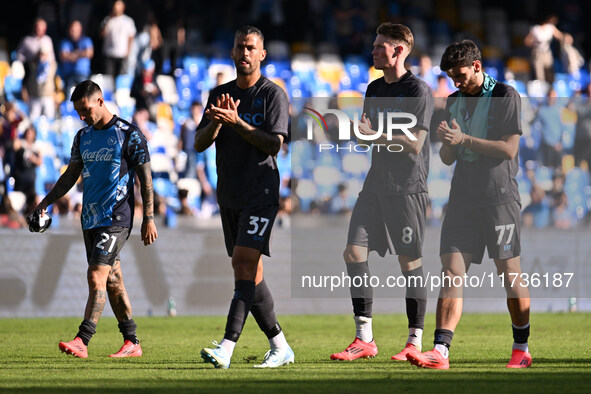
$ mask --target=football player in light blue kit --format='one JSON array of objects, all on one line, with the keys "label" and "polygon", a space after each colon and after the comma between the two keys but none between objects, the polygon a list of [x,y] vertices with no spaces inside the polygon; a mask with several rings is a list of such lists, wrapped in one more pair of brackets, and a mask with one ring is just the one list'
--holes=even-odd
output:
[{"label": "football player in light blue kit", "polygon": [[87,275],[89,294],[83,320],[75,339],[69,342],[60,342],[59,347],[62,352],[83,358],[88,357],[87,346],[93,334],[108,297],[125,342],[120,350],[110,357],[138,357],[142,355],[142,350],[136,335],[136,325],[132,318],[130,301],[124,286],[119,257],[119,253],[130,234],[133,224],[134,202],[134,180],[136,172],[140,182],[143,207],[143,221],[141,227],[141,238],[145,246],[152,244],[157,237],[153,208],[154,204],[149,152],[146,140],[141,130],[110,112],[105,105],[100,87],[89,79],[77,85],[71,97],[75,109],[80,117],[87,125],[78,132],[74,139],[70,161],[66,170],[58,180],[53,188],[33,211],[42,216],[46,208],[68,192],[82,175],[83,183],[83,207],[81,220],[88,263]]}]

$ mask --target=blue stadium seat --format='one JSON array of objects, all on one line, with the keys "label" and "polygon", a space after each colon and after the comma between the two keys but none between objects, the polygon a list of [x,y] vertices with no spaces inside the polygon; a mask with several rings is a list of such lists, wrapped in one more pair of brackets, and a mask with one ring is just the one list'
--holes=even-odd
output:
[{"label": "blue stadium seat", "polygon": [[314,151],[310,142],[306,140],[299,140],[291,142],[292,171],[292,175],[296,178],[300,179],[304,178],[311,179],[311,170],[314,165]]},{"label": "blue stadium seat", "polygon": [[8,101],[13,101],[19,99],[21,96],[22,83],[22,79],[16,78],[10,74],[5,77],[4,84],[4,89],[7,102]]},{"label": "blue stadium seat", "polygon": [[566,175],[564,188],[567,193],[569,192],[578,193],[582,195],[585,193],[585,188],[590,185],[589,179],[589,175],[587,171],[585,171],[578,167],[576,167],[569,171]]},{"label": "blue stadium seat", "polygon": [[59,110],[62,117],[72,116],[73,117],[77,117],[78,115],[74,108],[73,103],[69,100],[64,100],[59,106]]},{"label": "blue stadium seat", "polygon": [[570,86],[567,80],[563,79],[556,79],[553,84],[553,88],[556,92],[559,98],[560,97],[570,97],[573,95],[573,91]]},{"label": "blue stadium seat", "polygon": [[189,55],[183,58],[182,63],[183,68],[185,73],[189,74],[192,79],[203,79],[207,73],[209,62],[207,58],[202,56]]},{"label": "blue stadium seat", "polygon": [[34,127],[37,133],[37,140],[41,141],[45,141],[51,143],[55,147],[59,146],[61,142],[60,137],[57,132],[53,128],[53,120],[50,119],[43,115],[38,118],[33,120]]},{"label": "blue stadium seat", "polygon": [[126,89],[131,90],[131,89],[133,82],[134,76],[130,74],[121,74],[116,77],[115,82],[115,89],[117,90],[122,89]]}]

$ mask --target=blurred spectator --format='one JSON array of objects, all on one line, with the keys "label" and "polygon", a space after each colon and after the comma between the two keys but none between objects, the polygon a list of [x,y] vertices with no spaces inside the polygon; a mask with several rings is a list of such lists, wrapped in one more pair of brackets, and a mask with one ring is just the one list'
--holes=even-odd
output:
[{"label": "blurred spectator", "polygon": [[147,109],[141,108],[135,111],[132,119],[132,123],[138,127],[143,133],[147,140],[148,141],[152,141],[153,135],[157,130],[157,126],[154,122],[150,121],[150,115]]},{"label": "blurred spectator", "polygon": [[588,167],[591,167],[591,84],[588,84],[586,88],[587,98],[579,98],[576,102],[576,106],[577,120],[575,128],[575,138],[574,149],[575,165],[579,167],[584,159],[587,163]]},{"label": "blurred spectator", "polygon": [[556,170],[552,176],[552,187],[548,193],[549,198],[552,202],[552,206],[557,206],[556,202],[560,196],[564,191],[565,178],[562,171]]},{"label": "blurred spectator", "polygon": [[125,8],[125,3],[121,0],[116,0],[113,4],[111,13],[104,19],[101,25],[101,35],[103,38],[103,52],[105,73],[111,75],[114,79],[119,75],[124,73],[124,63],[130,54],[132,44],[136,33],[136,29],[134,21],[128,16],[124,14]]},{"label": "blurred spectator", "polygon": [[338,186],[336,195],[332,199],[330,203],[330,207],[329,209],[331,213],[342,214],[349,213],[352,209],[351,203],[348,194],[347,189],[347,185],[344,183],[340,183]]},{"label": "blurred spectator", "polygon": [[129,58],[127,69],[127,74],[136,74],[147,61],[154,58],[154,56],[161,48],[163,43],[163,39],[153,11],[149,10],[147,14],[145,25],[141,29],[135,37],[132,49],[132,54]]},{"label": "blurred spectator", "polygon": [[37,96],[36,91],[38,86],[37,81],[37,72],[39,61],[39,55],[42,47],[46,48],[47,53],[46,55],[49,60],[55,61],[55,55],[51,38],[46,34],[47,28],[47,24],[45,20],[41,18],[36,18],[34,26],[34,34],[27,36],[20,42],[16,53],[17,59],[23,63],[25,70],[25,75],[23,80],[22,93],[22,97],[25,102],[29,102],[29,96]]},{"label": "blurred spectator", "polygon": [[0,196],[0,227],[7,227],[13,229],[24,228],[28,227],[26,222],[23,216],[13,208],[12,203],[8,195],[4,195]]},{"label": "blurred spectator", "polygon": [[178,195],[180,206],[180,207],[177,213],[184,216],[195,216],[195,214],[189,203],[189,199],[188,198],[189,194],[188,190],[184,189],[179,189],[178,191]]},{"label": "blurred spectator", "polygon": [[178,140],[178,147],[179,151],[183,152],[185,156],[185,164],[179,174],[179,178],[196,178],[196,157],[197,153],[193,147],[195,138],[195,134],[197,126],[200,123],[203,111],[202,104],[198,101],[192,101],[190,109],[191,113],[191,117],[188,118],[181,127],[180,137]]},{"label": "blurred spectator", "polygon": [[18,137],[18,129],[19,125],[27,116],[19,110],[15,103],[7,102],[1,107],[2,109],[0,116],[0,156],[2,156],[4,164],[10,167],[14,166],[14,144]]},{"label": "blurred spectator", "polygon": [[[429,55],[424,54],[419,57],[418,71],[417,76],[426,82],[432,90],[436,90],[438,87],[438,76],[433,72],[433,68],[432,61]],[[441,97],[446,97],[450,94],[446,95]]]},{"label": "blurred spectator", "polygon": [[43,114],[50,119],[54,119],[56,110],[56,86],[55,79],[57,72],[57,63],[52,54],[53,49],[44,43],[41,47],[39,54],[36,75],[36,87],[29,92],[30,112],[30,118],[34,121]]},{"label": "blurred spectator", "polygon": [[136,99],[136,105],[135,103],[136,110],[146,109],[150,114],[150,119],[155,119],[156,112],[154,107],[156,103],[161,95],[161,92],[155,78],[155,65],[152,59],[145,61],[141,68],[141,71],[135,75],[131,88],[130,96]]},{"label": "blurred spectator", "polygon": [[574,223],[574,218],[571,212],[568,207],[568,199],[566,193],[563,191],[555,196],[555,200],[552,208],[551,217],[552,224],[554,228],[561,229],[571,229]]},{"label": "blurred spectator", "polygon": [[60,46],[61,74],[65,82],[65,87],[64,92],[66,96],[66,100],[69,100],[71,89],[77,84],[89,78],[91,74],[91,60],[94,55],[94,48],[92,40],[83,34],[82,25],[79,20],[73,20],[68,27],[68,37],[63,39]]},{"label": "blurred spectator", "polygon": [[544,228],[549,226],[550,222],[550,204],[543,189],[539,185],[533,184],[530,190],[531,201],[529,205],[524,208],[522,215],[523,228]]},{"label": "blurred spectator", "polygon": [[550,83],[554,82],[554,58],[551,49],[551,43],[554,38],[558,40],[563,40],[563,33],[556,27],[558,20],[557,15],[549,15],[543,19],[541,23],[533,26],[528,34],[525,38],[525,44],[531,48],[531,61],[533,69],[533,78],[539,80],[544,80]]},{"label": "blurred spectator", "polygon": [[569,34],[565,33],[561,41],[561,61],[565,71],[572,75],[576,76],[580,75],[580,69],[583,65],[585,61],[578,50],[573,46],[574,41],[573,37]]},{"label": "blurred spectator", "polygon": [[547,102],[540,107],[537,117],[541,124],[542,130],[541,151],[543,164],[553,168],[557,168],[561,167],[563,150],[562,141],[563,126],[562,119],[562,112],[564,108],[557,98],[556,90],[552,89],[548,93],[547,98]]},{"label": "blurred spectator", "polygon": [[35,185],[36,177],[36,168],[42,165],[43,159],[39,148],[36,142],[36,133],[35,128],[31,125],[25,130],[23,139],[17,139],[15,142],[15,161],[12,173],[15,180],[14,190],[23,192],[28,200],[36,197]]},{"label": "blurred spectator", "polygon": [[156,61],[156,73],[173,73],[179,60],[185,51],[186,35],[186,31],[184,25],[184,17],[183,10],[179,7],[179,3],[172,0],[165,0],[158,2],[160,6],[157,13],[163,41],[161,46],[157,50],[153,50],[152,58]]},{"label": "blurred spectator", "polygon": [[197,154],[196,161],[196,174],[202,188],[202,202],[200,211],[202,217],[207,218],[219,212],[219,208],[217,204],[217,198],[216,194],[217,184],[216,159],[215,143],[205,151]]},{"label": "blurred spectator", "polygon": [[[445,98],[449,96],[452,92],[449,86],[447,78],[443,73],[437,77],[437,83],[433,93],[434,97]],[[445,107],[445,100],[435,100],[436,105]]]}]

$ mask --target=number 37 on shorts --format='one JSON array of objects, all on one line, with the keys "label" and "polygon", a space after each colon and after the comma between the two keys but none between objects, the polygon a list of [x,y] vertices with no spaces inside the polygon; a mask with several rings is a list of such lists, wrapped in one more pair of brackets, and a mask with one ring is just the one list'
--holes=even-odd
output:
[{"label": "number 37 on shorts", "polygon": [[256,216],[250,216],[249,221],[249,228],[247,234],[253,235],[254,239],[259,241],[264,240],[265,235],[265,231],[266,231],[271,220],[268,218]]}]

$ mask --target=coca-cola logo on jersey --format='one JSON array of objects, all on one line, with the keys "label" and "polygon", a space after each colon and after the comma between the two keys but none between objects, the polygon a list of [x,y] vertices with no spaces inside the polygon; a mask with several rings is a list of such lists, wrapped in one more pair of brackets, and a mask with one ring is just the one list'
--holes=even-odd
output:
[{"label": "coca-cola logo on jersey", "polygon": [[85,150],[82,154],[83,161],[110,161],[112,160],[115,149],[111,148],[101,148],[100,150],[96,151]]}]

